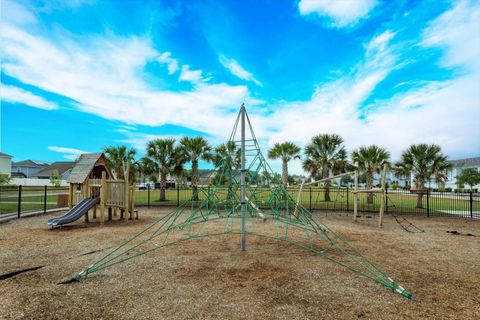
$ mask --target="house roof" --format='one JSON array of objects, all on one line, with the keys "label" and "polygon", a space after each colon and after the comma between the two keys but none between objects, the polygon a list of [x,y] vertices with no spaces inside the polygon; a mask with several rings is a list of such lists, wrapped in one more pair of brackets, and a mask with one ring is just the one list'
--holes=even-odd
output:
[{"label": "house roof", "polygon": [[5,153],[0,152],[0,157],[5,157],[12,158],[14,157]]},{"label": "house roof", "polygon": [[41,170],[34,175],[34,176],[39,177],[46,177],[44,176],[50,177],[52,173],[56,170],[57,170],[60,175],[64,174],[67,171],[72,168],[75,164],[75,162],[55,162]]},{"label": "house roof", "polygon": [[21,161],[12,163],[12,167],[41,167],[49,165],[49,163],[44,161],[28,160],[23,160],[25,161]]},{"label": "house roof", "polygon": [[82,154],[73,168],[67,180],[68,183],[83,183],[87,178],[97,162],[100,158],[104,158],[106,164],[106,159],[104,153],[94,153],[92,154]]},{"label": "house roof", "polygon": [[480,166],[480,157],[473,157],[475,158],[470,158],[454,160],[448,161],[454,166],[452,167],[461,168],[472,167],[476,167]]}]

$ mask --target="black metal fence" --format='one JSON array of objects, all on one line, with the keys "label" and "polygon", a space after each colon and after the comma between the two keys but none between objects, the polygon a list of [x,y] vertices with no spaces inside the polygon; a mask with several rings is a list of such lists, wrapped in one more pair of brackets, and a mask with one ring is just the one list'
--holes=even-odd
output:
[{"label": "black metal fence", "polygon": [[[421,193],[416,193],[405,190],[395,190],[389,189],[385,194],[385,214],[403,214],[423,216],[447,216],[480,219],[480,192],[444,192],[427,190]],[[312,211],[332,211],[353,212],[354,204],[354,194],[352,188],[330,188],[327,193],[326,188],[313,187],[304,188],[300,195],[300,204]],[[166,201],[160,201],[160,190],[136,190],[135,201],[137,206],[177,206],[187,201],[192,202],[192,188],[168,188],[165,193]],[[379,212],[381,194],[375,193],[369,198],[367,193],[360,193],[358,197],[358,212],[365,212],[374,215]],[[257,206],[265,207],[271,192],[269,188],[257,188]],[[200,188],[197,204],[205,199],[209,188]],[[288,188],[291,194],[296,200],[299,194],[299,188]],[[226,190],[220,193],[226,194]]]},{"label": "black metal fence", "polygon": [[51,210],[68,207],[68,195],[69,191],[68,187],[32,186],[0,186],[0,218],[10,216],[15,216],[19,218],[23,216],[40,213],[45,213]]},{"label": "black metal fence", "polygon": [[[385,214],[403,214],[423,216],[448,216],[480,219],[480,192],[452,192],[426,191],[420,194],[404,190],[389,190],[384,194],[386,201]],[[14,215],[18,217],[34,213],[45,213],[52,209],[66,208],[68,204],[68,188],[59,187],[0,186],[0,218],[9,215]],[[327,197],[325,188],[312,187],[304,188],[300,195],[300,204],[312,211],[322,211],[327,212],[332,211],[353,212],[354,202],[354,195],[351,188],[329,188]],[[208,193],[208,188],[199,188],[198,201],[192,201],[192,188],[170,188],[165,191],[166,201],[160,201],[160,190],[137,190],[135,194],[135,206],[178,206],[188,200],[194,204],[203,201]],[[381,194],[375,193],[369,202],[368,194],[362,193],[358,195],[358,211],[374,215],[379,212]],[[256,205],[265,209],[271,192],[269,188],[257,188],[257,201]],[[298,197],[299,189],[290,187],[289,191],[294,199]],[[226,195],[226,189],[219,192]]]}]

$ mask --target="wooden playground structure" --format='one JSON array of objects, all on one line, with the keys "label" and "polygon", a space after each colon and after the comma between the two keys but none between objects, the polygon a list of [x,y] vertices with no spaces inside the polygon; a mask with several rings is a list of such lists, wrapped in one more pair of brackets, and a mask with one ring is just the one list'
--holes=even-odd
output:
[{"label": "wooden playground structure", "polygon": [[358,214],[358,194],[363,193],[375,193],[380,194],[380,202],[379,215],[378,226],[381,227],[383,226],[383,220],[386,202],[385,199],[385,193],[387,165],[384,165],[381,177],[381,188],[363,189],[358,189],[358,171],[353,171],[340,174],[314,181],[306,183],[303,181],[300,187],[297,198],[297,202],[295,210],[297,212],[302,190],[304,186],[323,183],[329,181],[347,176],[354,176],[354,189],[353,193],[354,199],[354,207],[353,222],[357,222]]},{"label": "wooden playground structure", "polygon": [[[91,210],[93,219],[97,219],[97,210],[100,214],[100,223],[104,225],[106,212],[108,212],[108,221],[112,220],[113,216],[117,217],[120,210],[120,219],[138,219],[138,212],[135,208],[134,203],[135,190],[134,186],[130,186],[128,167],[124,180],[115,179],[108,165],[106,157],[103,153],[97,153],[95,154],[82,154],[73,169],[67,181],[69,184],[69,208],[71,209],[85,199],[94,198],[100,198],[99,203],[94,205]],[[87,210],[84,215],[85,222],[89,222],[89,210]]]}]

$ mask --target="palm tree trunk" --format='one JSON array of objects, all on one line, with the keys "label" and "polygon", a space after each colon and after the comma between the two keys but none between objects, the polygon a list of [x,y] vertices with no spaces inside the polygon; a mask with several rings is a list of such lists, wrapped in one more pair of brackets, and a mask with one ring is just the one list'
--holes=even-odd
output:
[{"label": "palm tree trunk", "polygon": [[[330,180],[326,180],[324,184],[324,199],[326,202],[330,202],[331,201],[329,189],[330,187]],[[322,179],[330,177],[329,176],[329,172],[328,167],[324,166],[322,169]]]},{"label": "palm tree trunk", "polygon": [[[369,171],[368,169],[366,177],[366,181],[367,189],[372,189],[373,187],[373,173],[370,169]],[[370,192],[370,193],[367,194],[367,204],[373,204],[374,196],[374,194]]]},{"label": "palm tree trunk", "polygon": [[198,160],[192,160],[192,197],[194,201],[198,201],[198,192],[197,194],[198,186]]},{"label": "palm tree trunk", "polygon": [[166,174],[162,172],[160,174],[160,201],[165,201],[166,199],[166,191],[165,193],[166,187]]},{"label": "palm tree trunk", "polygon": [[423,196],[425,191],[424,188],[424,184],[422,180],[418,181],[416,185],[417,197],[417,208],[423,208]]},{"label": "palm tree trunk", "polygon": [[282,181],[284,186],[287,187],[288,183],[288,162],[285,160],[283,160],[282,163]]}]

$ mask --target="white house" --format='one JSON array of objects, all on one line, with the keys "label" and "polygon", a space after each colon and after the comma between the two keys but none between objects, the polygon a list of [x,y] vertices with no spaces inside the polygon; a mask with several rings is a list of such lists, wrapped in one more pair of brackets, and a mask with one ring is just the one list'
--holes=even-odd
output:
[{"label": "white house", "polygon": [[7,154],[0,152],[0,174],[9,176],[10,178],[11,174],[12,162],[11,160],[13,157]]},{"label": "white house", "polygon": [[25,161],[16,162],[12,164],[11,172],[14,173],[18,174],[22,173],[24,177],[28,178],[32,178],[35,174],[43,169],[49,165],[49,163],[44,161],[28,160],[23,160]]},{"label": "white house", "polygon": [[[452,164],[453,168],[449,173],[448,176],[448,180],[446,183],[445,187],[448,188],[457,189],[456,180],[456,176],[460,174],[462,170],[466,169],[467,168],[475,168],[480,171],[480,157],[473,157],[475,158],[470,158],[454,160],[448,161]],[[479,189],[480,189],[480,185],[477,185],[473,187]]]}]

